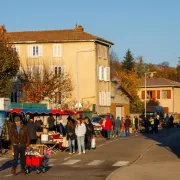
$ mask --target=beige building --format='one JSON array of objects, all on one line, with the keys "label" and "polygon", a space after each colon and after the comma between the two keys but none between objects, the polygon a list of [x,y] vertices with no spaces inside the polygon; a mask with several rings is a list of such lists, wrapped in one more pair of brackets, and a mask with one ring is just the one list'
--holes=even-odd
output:
[{"label": "beige building", "polygon": [[[6,32],[5,27],[1,25],[0,30],[4,31],[9,40],[13,45],[14,49],[18,52],[20,59],[22,67],[27,67],[32,69],[41,68],[45,67],[50,69],[56,73],[69,73],[72,79],[73,86],[72,99],[78,102],[90,102],[95,109],[99,113],[107,113],[111,112],[111,99],[116,102],[113,103],[123,106],[123,103],[117,102],[117,97],[116,100],[111,98],[110,65],[109,57],[109,53],[110,49],[113,44],[112,42],[85,32],[82,26],[78,25],[74,29],[66,30],[58,30],[36,31],[14,32]],[[49,100],[45,102],[49,104],[49,108],[54,108],[52,104],[51,105]],[[15,91],[16,101],[18,101],[18,95]]]},{"label": "beige building", "polygon": [[[146,93],[147,101],[151,99],[156,100],[158,100],[160,104],[160,106],[163,106],[166,113],[180,113],[180,83],[166,79],[162,78],[147,78],[146,82]],[[145,87],[144,84],[139,92],[140,99],[144,101],[145,99]]]}]

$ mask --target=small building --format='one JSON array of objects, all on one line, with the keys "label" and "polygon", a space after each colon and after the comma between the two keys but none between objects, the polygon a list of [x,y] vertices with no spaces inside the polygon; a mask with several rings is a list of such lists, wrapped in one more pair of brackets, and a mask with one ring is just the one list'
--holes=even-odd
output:
[{"label": "small building", "polygon": [[[161,107],[162,105],[164,108],[165,113],[171,113],[175,114],[176,113],[180,113],[180,83],[168,79],[162,78],[147,78],[146,81],[146,100],[156,100],[159,101]],[[145,82],[141,87],[139,92],[139,96],[142,101],[144,101],[145,99]]]}]

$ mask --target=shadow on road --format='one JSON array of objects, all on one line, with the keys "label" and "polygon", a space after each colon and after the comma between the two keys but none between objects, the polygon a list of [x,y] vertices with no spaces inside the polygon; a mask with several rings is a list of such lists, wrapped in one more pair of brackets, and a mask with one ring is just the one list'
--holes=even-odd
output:
[{"label": "shadow on road", "polygon": [[164,128],[166,129],[161,129],[158,134],[152,133],[142,133],[142,135],[149,139],[151,139],[155,141],[156,141],[158,146],[161,147],[165,148],[176,155],[179,159],[180,157],[180,128]]}]

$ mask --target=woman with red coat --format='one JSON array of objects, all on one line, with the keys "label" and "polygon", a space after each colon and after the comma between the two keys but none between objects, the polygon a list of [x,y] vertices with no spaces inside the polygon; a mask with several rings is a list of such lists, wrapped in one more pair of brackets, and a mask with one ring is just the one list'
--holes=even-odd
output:
[{"label": "woman with red coat", "polygon": [[110,135],[112,128],[112,122],[109,116],[106,117],[105,127],[107,138],[108,141],[110,139]]}]

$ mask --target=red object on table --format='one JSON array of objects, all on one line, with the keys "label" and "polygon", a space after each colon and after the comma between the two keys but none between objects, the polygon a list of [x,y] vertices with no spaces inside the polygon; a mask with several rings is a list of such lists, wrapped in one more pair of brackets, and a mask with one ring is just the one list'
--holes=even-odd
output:
[{"label": "red object on table", "polygon": [[44,162],[44,156],[35,156],[27,155],[26,158],[26,165],[29,166],[38,166],[36,167],[41,166],[42,166]]},{"label": "red object on table", "polygon": [[53,134],[55,135],[51,135],[52,139],[59,139],[60,134]]}]

